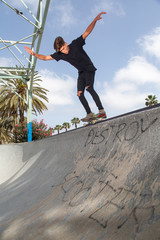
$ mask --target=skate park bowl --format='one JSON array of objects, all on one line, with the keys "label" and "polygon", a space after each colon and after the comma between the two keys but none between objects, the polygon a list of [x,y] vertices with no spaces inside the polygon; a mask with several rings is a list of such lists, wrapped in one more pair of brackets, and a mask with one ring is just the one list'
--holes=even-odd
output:
[{"label": "skate park bowl", "polygon": [[84,127],[37,141],[27,143],[0,145],[0,239],[3,240],[160,240],[160,108],[159,105],[152,108],[147,108],[119,116],[90,126]]}]

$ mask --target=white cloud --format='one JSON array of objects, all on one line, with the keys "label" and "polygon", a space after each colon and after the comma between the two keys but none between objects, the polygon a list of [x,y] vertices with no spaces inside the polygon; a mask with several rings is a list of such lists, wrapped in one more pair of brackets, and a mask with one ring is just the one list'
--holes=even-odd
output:
[{"label": "white cloud", "polygon": [[146,96],[146,93],[140,93],[136,87],[137,86],[126,84],[120,83],[117,85],[113,84],[108,86],[103,93],[102,98],[103,102],[107,104],[110,108],[111,109],[116,110],[117,113],[126,110],[124,111],[129,111],[132,109],[136,108],[137,104],[138,105],[144,104],[144,100]]},{"label": "white cloud", "polygon": [[125,15],[125,12],[122,6],[118,1],[106,0],[97,0],[97,1],[92,10],[92,16],[96,16],[95,15],[102,11],[106,11],[108,13],[112,13],[118,15],[118,16]]},{"label": "white cloud", "polygon": [[71,77],[68,75],[64,75],[61,77],[60,78],[57,74],[46,69],[44,70],[39,71],[40,76],[43,81],[41,84],[41,86],[42,86],[49,90],[48,96],[49,100],[49,105],[69,105],[73,104],[74,100],[73,99],[75,95],[76,83],[75,79]]},{"label": "white cloud", "polygon": [[0,60],[0,67],[15,67],[15,60],[13,58],[9,58],[1,57]]},{"label": "white cloud", "polygon": [[[57,5],[55,5],[54,6],[54,13],[57,17],[56,18],[57,23],[58,21],[58,26],[66,27],[70,27],[72,25],[76,23],[76,19],[74,15],[74,9],[73,5],[70,0],[64,0],[66,1],[61,1],[61,4],[59,4],[59,1]],[[56,4],[56,2],[54,3]]]},{"label": "white cloud", "polygon": [[130,59],[128,65],[124,68],[120,69],[116,74],[114,80],[116,82],[125,81],[129,82],[133,82],[137,84],[137,85],[141,85],[147,83],[147,82],[158,83],[160,79],[160,72],[155,66],[148,62],[147,61],[144,57],[140,56],[135,56]]},{"label": "white cloud", "polygon": [[129,111],[135,109],[140,106],[144,106],[145,100],[148,94],[155,94],[156,90],[160,88],[160,72],[155,66],[148,62],[144,57],[140,56],[135,56],[129,60],[128,64],[123,68],[117,71],[111,83],[105,84],[102,96],[103,101],[112,109],[114,109],[118,112],[123,111]]},{"label": "white cloud", "polygon": [[144,36],[137,41],[140,45],[142,47],[143,51],[151,55],[151,56],[155,56],[156,58],[160,59],[160,27],[157,27],[152,33]]},{"label": "white cloud", "polygon": [[[127,64],[124,68],[118,70],[115,75],[113,79],[110,84],[105,84],[102,96],[103,101],[108,105],[109,105],[111,109],[115,109],[117,112],[124,111],[128,111],[144,106],[145,100],[148,94],[150,94],[158,96],[160,87],[160,70],[155,66],[153,62],[149,62],[144,56],[135,56],[130,58]],[[143,50],[144,54],[148,53],[152,56],[154,56],[158,59],[160,59],[160,27],[158,27],[150,34],[146,34],[146,35],[137,40],[137,42]]]}]

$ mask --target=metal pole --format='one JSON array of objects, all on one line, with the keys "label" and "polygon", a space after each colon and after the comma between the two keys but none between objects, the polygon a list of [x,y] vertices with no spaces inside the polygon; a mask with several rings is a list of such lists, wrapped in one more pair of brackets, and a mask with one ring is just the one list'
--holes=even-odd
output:
[{"label": "metal pole", "polygon": [[[32,67],[32,73],[30,81],[28,84],[28,95],[27,93],[28,98],[28,102],[27,117],[27,122],[28,138],[28,142],[32,141],[32,88],[34,73],[36,63],[37,59],[34,57],[35,58],[31,58],[33,62]],[[42,0],[39,0],[39,3],[37,15],[38,19],[40,16],[40,21],[42,18],[41,28],[39,32],[39,35],[36,49],[36,53],[40,52],[39,51],[42,38],[42,36],[46,20],[47,15],[50,2],[50,0],[46,0],[46,2],[45,9],[43,15],[43,19],[41,15],[42,11]],[[32,48],[33,50],[35,41],[33,38],[33,43]],[[30,67],[30,62],[29,65]],[[36,31],[36,28],[35,29]]]},{"label": "metal pole", "polygon": [[30,82],[28,83],[27,92],[27,101],[28,105],[27,110],[27,130],[28,142],[31,142],[32,140],[32,91],[28,88],[30,88],[29,84],[30,86]]},{"label": "metal pole", "polygon": [[[21,13],[18,9],[14,8],[6,2],[3,0],[1,0],[1,1],[14,11],[20,16],[26,20],[28,22],[34,26],[37,27],[38,30],[40,28],[32,22],[26,17],[22,14],[24,13]],[[27,9],[29,9],[28,7]]]}]

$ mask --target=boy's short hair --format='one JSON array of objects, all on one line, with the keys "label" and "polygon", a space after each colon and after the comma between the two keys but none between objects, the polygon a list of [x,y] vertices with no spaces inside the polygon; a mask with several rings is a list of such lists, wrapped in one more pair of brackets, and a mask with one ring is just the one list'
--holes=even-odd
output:
[{"label": "boy's short hair", "polygon": [[59,36],[55,39],[54,44],[54,48],[56,51],[56,52],[60,51],[60,49],[65,43],[64,39],[61,37]]}]

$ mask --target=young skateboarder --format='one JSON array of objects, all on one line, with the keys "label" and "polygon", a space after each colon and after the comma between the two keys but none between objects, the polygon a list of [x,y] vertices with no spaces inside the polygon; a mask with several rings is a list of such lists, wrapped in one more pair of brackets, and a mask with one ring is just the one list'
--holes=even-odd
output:
[{"label": "young skateboarder", "polygon": [[93,114],[85,97],[84,94],[85,89],[90,93],[97,106],[99,111],[98,115],[101,117],[106,118],[106,113],[103,107],[100,99],[98,95],[94,89],[94,81],[95,73],[96,69],[91,60],[84,50],[82,45],[85,45],[85,40],[92,31],[94,29],[96,22],[102,18],[101,16],[102,14],[106,14],[106,12],[100,12],[91,23],[86,30],[81,36],[74,40],[69,45],[64,41],[62,37],[57,37],[54,42],[54,48],[56,52],[50,55],[44,55],[38,54],[34,52],[28,47],[25,46],[25,50],[31,55],[32,55],[41,60],[51,60],[55,59],[56,61],[63,60],[68,62],[76,68],[77,68],[78,72],[77,91],[78,91],[77,95],[78,95],[80,101],[85,109],[87,114],[86,117],[81,119],[83,121],[88,121],[93,118]]}]

